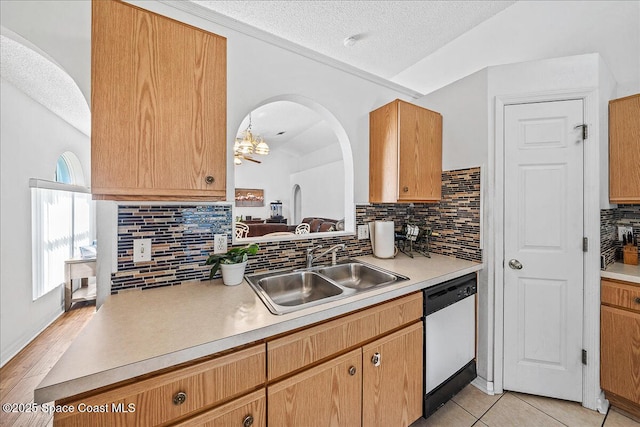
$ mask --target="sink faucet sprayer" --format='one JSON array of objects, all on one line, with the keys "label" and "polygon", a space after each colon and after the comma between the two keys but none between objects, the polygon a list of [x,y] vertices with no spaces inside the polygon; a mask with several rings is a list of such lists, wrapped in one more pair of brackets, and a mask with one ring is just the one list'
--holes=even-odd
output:
[{"label": "sink faucet sprayer", "polygon": [[318,249],[322,249],[324,246],[320,245],[307,249],[306,264],[306,268],[312,268],[313,262],[327,254],[331,252],[332,254],[332,265],[336,265],[336,254],[339,249],[345,250],[346,246],[343,242],[342,244],[337,244],[324,251],[318,255],[314,257],[313,252]]}]

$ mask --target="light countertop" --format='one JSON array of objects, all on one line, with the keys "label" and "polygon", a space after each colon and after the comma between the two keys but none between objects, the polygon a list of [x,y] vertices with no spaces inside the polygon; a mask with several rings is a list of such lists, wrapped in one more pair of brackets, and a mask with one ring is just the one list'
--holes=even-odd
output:
[{"label": "light countertop", "polygon": [[361,257],[357,259],[409,277],[409,280],[284,315],[273,315],[245,281],[236,286],[224,286],[220,280],[190,282],[177,286],[138,291],[132,291],[109,296],[106,301],[34,392],[35,402],[44,403],[68,397],[259,340],[389,300],[481,269],[483,264],[437,255],[428,258],[418,255],[412,259],[400,253],[395,259],[378,259],[371,256]]},{"label": "light countertop", "polygon": [[640,265],[634,265],[624,264],[620,262],[616,262],[609,265],[606,269],[601,271],[601,277],[625,281],[635,283],[640,283]]}]

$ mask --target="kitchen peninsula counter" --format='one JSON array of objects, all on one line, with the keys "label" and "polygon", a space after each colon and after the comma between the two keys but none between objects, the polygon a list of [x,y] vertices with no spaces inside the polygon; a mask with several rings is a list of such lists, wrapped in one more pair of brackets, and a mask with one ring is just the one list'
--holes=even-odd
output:
[{"label": "kitchen peninsula counter", "polygon": [[634,265],[624,264],[621,262],[616,262],[609,265],[606,269],[601,271],[601,277],[604,278],[614,279],[634,283],[640,283],[640,265]]},{"label": "kitchen peninsula counter", "polygon": [[130,379],[169,367],[257,341],[390,300],[482,269],[482,264],[434,254],[429,258],[418,256],[412,259],[400,253],[395,259],[378,259],[371,256],[360,257],[356,259],[409,277],[411,279],[284,315],[273,315],[244,280],[239,286],[226,286],[219,280],[189,282],[182,285],[141,291],[130,291],[110,296],[34,392],[35,402],[44,403],[65,398]]}]

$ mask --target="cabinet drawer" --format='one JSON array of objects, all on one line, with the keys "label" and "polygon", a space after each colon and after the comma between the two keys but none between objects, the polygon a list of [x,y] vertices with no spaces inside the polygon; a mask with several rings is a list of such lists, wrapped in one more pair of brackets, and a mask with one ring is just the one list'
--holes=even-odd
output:
[{"label": "cabinet drawer", "polygon": [[176,427],[242,427],[246,426],[257,427],[266,427],[266,394],[264,389],[232,401],[188,420],[173,425]]},{"label": "cabinet drawer", "polygon": [[612,281],[603,279],[601,282],[601,302],[607,305],[618,306],[622,308],[629,309],[640,312],[640,286],[634,286],[634,285],[621,282]]},{"label": "cabinet drawer", "polygon": [[[54,419],[54,426],[110,426],[119,425],[152,426],[162,424],[205,408],[221,403],[257,388],[265,383],[265,349],[263,344],[252,347],[189,366],[181,368],[98,394],[57,403],[72,405],[76,410],[72,413],[57,413]],[[182,392],[185,396],[183,403],[173,403],[177,395]],[[91,412],[79,412],[83,408],[96,408]],[[113,408],[120,408],[124,410],[119,412]]]},{"label": "cabinet drawer", "polygon": [[267,369],[267,376],[270,381],[341,352],[356,347],[366,341],[410,323],[420,318],[423,313],[423,306],[422,293],[418,292],[378,306],[348,315],[344,317],[311,327],[274,340],[267,343],[268,362]]}]

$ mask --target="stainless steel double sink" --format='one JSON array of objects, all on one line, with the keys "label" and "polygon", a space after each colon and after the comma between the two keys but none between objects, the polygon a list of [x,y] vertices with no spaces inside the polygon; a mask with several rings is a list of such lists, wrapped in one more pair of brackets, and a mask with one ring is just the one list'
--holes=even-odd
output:
[{"label": "stainless steel double sink", "polygon": [[246,275],[245,277],[250,285],[272,313],[277,314],[283,314],[340,299],[362,292],[389,285],[401,280],[407,280],[408,277],[353,260],[349,260],[332,266],[322,266],[305,269],[299,269],[291,271],[278,271]]}]

